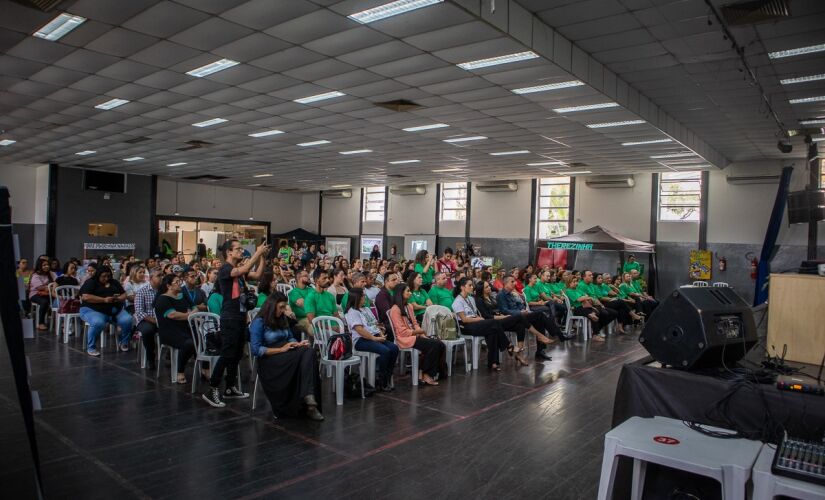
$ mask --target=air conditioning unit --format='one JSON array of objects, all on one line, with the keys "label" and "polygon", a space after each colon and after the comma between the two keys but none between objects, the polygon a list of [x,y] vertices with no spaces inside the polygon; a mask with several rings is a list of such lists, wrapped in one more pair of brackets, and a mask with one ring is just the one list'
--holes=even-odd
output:
[{"label": "air conditioning unit", "polygon": [[595,189],[614,188],[631,188],[635,186],[635,181],[633,175],[606,175],[602,176],[594,176],[585,178],[585,183],[587,187]]},{"label": "air conditioning unit", "polygon": [[427,191],[426,185],[403,185],[399,186],[390,186],[390,193],[394,195],[404,196],[415,195],[425,195]]},{"label": "air conditioning unit", "polygon": [[729,184],[736,185],[759,184],[774,184],[780,182],[780,175],[755,175],[745,176],[741,175],[739,176],[727,176],[726,179]]},{"label": "air conditioning unit", "polygon": [[326,198],[339,199],[346,199],[352,197],[352,190],[348,189],[339,189],[335,190],[325,190],[321,192],[322,196]]},{"label": "air conditioning unit", "polygon": [[516,192],[518,189],[518,182],[514,180],[504,180],[500,181],[494,181],[480,182],[474,185],[478,191],[489,192]]}]

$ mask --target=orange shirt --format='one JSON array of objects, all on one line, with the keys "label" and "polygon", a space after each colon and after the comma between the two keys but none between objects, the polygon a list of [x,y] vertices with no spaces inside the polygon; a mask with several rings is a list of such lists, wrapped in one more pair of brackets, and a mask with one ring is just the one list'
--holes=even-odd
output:
[{"label": "orange shirt", "polygon": [[392,325],[395,337],[395,342],[399,348],[412,348],[415,342],[416,338],[414,331],[420,328],[414,314],[412,306],[407,304],[407,318],[403,317],[399,308],[394,305],[389,311],[389,315]]}]

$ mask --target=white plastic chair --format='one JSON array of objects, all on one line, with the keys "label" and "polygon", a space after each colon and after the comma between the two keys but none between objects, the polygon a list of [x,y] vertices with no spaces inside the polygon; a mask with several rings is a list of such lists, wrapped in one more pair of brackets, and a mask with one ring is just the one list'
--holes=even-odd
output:
[{"label": "white plastic chair", "polygon": [[473,371],[478,369],[480,353],[480,347],[481,343],[484,339],[484,337],[478,336],[467,335],[463,333],[463,324],[460,320],[458,314],[454,314],[457,326],[457,329],[459,338],[465,342],[465,347],[467,340],[471,342],[472,363],[471,363]]},{"label": "white plastic chair", "polygon": [[[336,405],[343,405],[344,376],[346,367],[360,365],[362,359],[354,355],[351,358],[343,360],[329,360],[327,346],[329,338],[332,334],[345,333],[344,324],[339,318],[328,316],[320,316],[313,319],[312,323],[314,334],[315,344],[320,346],[321,357],[320,362],[321,366],[333,367],[334,371],[333,389],[336,394]],[[365,397],[363,381],[364,381],[363,372],[359,376],[361,382],[362,398]],[[337,326],[337,331],[333,328]]]},{"label": "white plastic chair", "polygon": [[[403,376],[406,370],[405,356],[408,352],[411,357],[411,377],[413,386],[418,386],[419,357],[420,351],[414,348],[401,348],[399,345],[399,358],[401,374]],[[392,331],[394,340],[396,337],[394,327],[389,316],[389,311],[387,311],[387,318],[390,329]]]},{"label": "white plastic chair", "polygon": [[292,285],[283,283],[280,283],[276,284],[276,290],[281,293],[288,296],[288,294],[292,291],[293,287]]},{"label": "white plastic chair", "polygon": [[705,281],[693,281],[691,285],[695,287],[707,287],[710,285]]},{"label": "white plastic chair", "polygon": [[585,340],[586,340],[592,337],[591,324],[589,318],[582,316],[573,316],[573,309],[570,301],[566,294],[563,294],[564,299],[567,310],[567,317],[565,323],[564,333],[569,336],[574,323],[578,322],[580,332]]},{"label": "white plastic chair", "polygon": [[[158,353],[156,378],[159,378],[162,356],[164,348],[168,348],[170,352],[171,370],[170,368],[171,380],[173,384],[177,382],[176,376],[178,372],[178,349],[164,344],[160,341],[160,337],[158,335]],[[196,374],[193,373],[193,378],[197,378]]]},{"label": "white plastic chair", "polygon": [[[251,347],[251,342],[247,341],[245,346],[249,360],[250,364],[250,370],[254,373],[255,365],[255,357]],[[256,318],[260,311],[260,307],[247,311],[247,326]]]},{"label": "white plastic chair", "polygon": [[[466,373],[470,371],[470,367],[466,341],[463,337],[452,340],[448,340],[440,339],[445,346],[446,350],[446,357],[448,361],[448,375],[452,376],[452,367],[455,357],[457,357],[458,347],[463,347],[464,353],[465,369]],[[427,307],[421,321],[428,317],[430,328],[428,334],[433,337],[438,334],[436,325],[438,316],[444,315],[449,316],[453,315],[452,311],[447,307],[439,305],[432,305]]]},{"label": "white plastic chair", "polygon": [[711,286],[716,287],[730,287],[728,283],[724,282],[716,282]]},{"label": "white plastic chair", "polygon": [[366,374],[367,382],[375,388],[376,370],[378,355],[377,353],[357,350],[353,342],[353,354],[359,356],[361,359],[361,364],[359,369],[362,374]]},{"label": "white plastic chair", "polygon": [[[197,384],[200,378],[200,371],[203,362],[209,362],[210,376],[214,369],[215,364],[220,356],[218,355],[210,355],[206,353],[207,344],[206,341],[206,335],[213,329],[219,332],[220,324],[220,318],[218,314],[206,312],[198,312],[190,315],[188,319],[188,323],[195,347],[195,367],[192,378],[192,393],[196,392]],[[240,380],[240,368],[238,375]]]},{"label": "white plastic chair", "polygon": [[80,286],[64,285],[66,286],[59,286],[54,288],[54,296],[58,303],[58,309],[53,308],[53,314],[55,325],[56,335],[60,336],[61,330],[61,322],[63,325],[63,343],[67,343],[71,324],[75,319],[80,317],[78,313],[58,313],[59,309],[59,305],[68,300],[73,299],[78,299]]}]

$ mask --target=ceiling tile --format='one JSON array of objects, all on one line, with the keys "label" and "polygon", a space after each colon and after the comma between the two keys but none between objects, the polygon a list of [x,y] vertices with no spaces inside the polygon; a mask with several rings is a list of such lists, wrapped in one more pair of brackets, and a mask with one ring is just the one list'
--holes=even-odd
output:
[{"label": "ceiling tile", "polygon": [[252,30],[243,26],[218,18],[213,17],[188,29],[177,34],[170,38],[171,42],[179,43],[186,46],[201,50],[210,51],[219,47],[238,40],[251,34]]},{"label": "ceiling tile", "polygon": [[121,28],[114,28],[93,41],[86,45],[87,49],[106,54],[122,57],[126,57],[135,53],[157,42],[157,38]]},{"label": "ceiling tile", "polygon": [[125,28],[160,38],[167,38],[181,31],[191,27],[209,18],[209,14],[169,1],[164,0],[143,11],[123,24]]},{"label": "ceiling tile", "polygon": [[256,30],[266,29],[304,15],[319,8],[315,5],[303,0],[251,0],[223,13],[221,17]]}]

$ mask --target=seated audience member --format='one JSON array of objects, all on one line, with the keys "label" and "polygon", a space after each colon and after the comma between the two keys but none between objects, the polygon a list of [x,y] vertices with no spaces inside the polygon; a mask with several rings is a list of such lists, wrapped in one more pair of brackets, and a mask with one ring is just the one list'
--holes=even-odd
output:
[{"label": "seated audience member", "polygon": [[[601,293],[601,289],[595,284],[593,272],[586,269],[582,274],[582,278],[579,282],[578,287],[592,299],[592,307],[595,309],[605,325],[609,325],[614,320],[618,318],[618,313],[615,311],[606,307],[598,298]],[[600,332],[600,336],[605,336],[604,332]]]},{"label": "seated audience member", "polygon": [[624,328],[626,326],[632,326],[634,321],[641,319],[641,316],[635,313],[628,304],[619,298],[618,293],[612,290],[609,284],[605,283],[602,274],[597,274],[594,278],[594,282],[592,288],[596,294],[600,302],[607,308],[616,312],[619,324],[616,331],[621,334],[627,333]]},{"label": "seated audience member", "polygon": [[512,274],[512,277],[515,278],[515,289],[518,294],[523,294],[525,284],[526,280],[527,271],[522,269],[521,271],[517,266]]},{"label": "seated audience member", "polygon": [[276,276],[272,269],[267,267],[262,273],[257,286],[257,299],[256,308],[261,308],[268,297],[274,289],[277,281]]},{"label": "seated audience member", "polygon": [[208,310],[207,301],[207,297],[199,286],[200,273],[194,269],[190,268],[184,275],[184,285],[181,290],[198,312],[205,312]]},{"label": "seated audience member", "polygon": [[[182,291],[181,278],[174,275],[167,275],[162,278],[154,303],[155,317],[157,318],[160,343],[178,349],[177,374],[176,382],[181,385],[186,383],[185,371],[187,363],[195,354],[195,346],[191,334],[188,321],[190,314],[197,311]],[[202,374],[206,377],[210,376],[208,370]]]},{"label": "seated audience member", "polygon": [[128,275],[122,285],[127,298],[126,305],[126,309],[130,314],[134,314],[134,299],[137,291],[142,287],[147,286],[146,275],[146,269],[142,264],[134,263],[129,268]]},{"label": "seated audience member", "polygon": [[506,270],[502,268],[499,268],[496,274],[496,278],[492,284],[495,292],[501,291],[504,287],[504,280],[506,276]]},{"label": "seated audience member", "polygon": [[[507,276],[504,281],[504,288],[497,296],[497,308],[501,314],[513,316],[524,316],[528,323],[545,336],[560,338],[561,333],[554,319],[538,311],[529,311],[520,294],[516,292],[515,285],[515,279],[511,276]],[[536,360],[548,360],[552,359],[550,355],[545,352],[545,344],[541,342],[537,342]]]},{"label": "seated audience member", "polygon": [[632,298],[637,304],[637,312],[649,316],[658,305],[658,301],[649,295],[643,292],[639,280],[633,276],[638,273],[635,271],[623,274],[623,282],[619,289],[628,297]]},{"label": "seated audience member", "polygon": [[348,328],[351,333],[354,349],[378,354],[376,366],[376,389],[387,391],[392,390],[391,376],[399,352],[398,347],[387,339],[383,325],[379,323],[366,303],[366,297],[360,287],[354,287],[348,296],[344,311]]},{"label": "seated audience member", "polygon": [[420,323],[428,306],[433,305],[426,290],[422,288],[423,278],[418,273],[412,272],[408,278],[406,283],[411,292],[409,303],[413,308],[416,318]]},{"label": "seated audience member", "polygon": [[[458,272],[458,268],[456,262],[453,257],[453,252],[451,248],[447,247],[444,251],[443,257],[436,262],[436,271],[444,273],[449,277],[453,276]],[[453,279],[448,279],[444,287],[452,292],[453,286]]]},{"label": "seated audience member", "polygon": [[540,280],[536,285],[540,297],[549,307],[553,316],[558,324],[564,323],[566,315],[566,309],[563,296],[562,285],[556,282],[556,272],[552,270],[541,271]]},{"label": "seated audience member", "polygon": [[433,282],[435,269],[434,255],[428,253],[427,250],[419,250],[415,257],[415,262],[414,271],[418,273],[422,276],[424,289],[429,292]]},{"label": "seated audience member", "polygon": [[207,300],[207,306],[208,312],[220,315],[222,307],[223,301],[223,295],[220,290],[219,282],[216,281],[213,288],[212,292],[209,296]]},{"label": "seated audience member", "polygon": [[365,294],[372,304],[375,302],[377,295],[381,289],[376,283],[376,272],[372,271],[367,275],[367,282],[365,288],[364,287]]},{"label": "seated audience member", "polygon": [[268,399],[276,420],[280,415],[293,416],[305,415],[312,420],[321,422],[324,418],[319,410],[321,398],[320,390],[321,386],[316,352],[307,341],[297,342],[287,315],[288,298],[283,294],[276,291],[268,296],[256,318],[250,324],[250,340],[252,352],[258,358],[257,369],[260,383]]},{"label": "seated audience member", "polygon": [[331,282],[332,272],[326,274],[322,274],[316,279],[315,286],[308,294],[306,298],[304,307],[307,317],[307,323],[311,326],[314,318],[322,316],[326,316],[339,317],[338,309],[335,300],[335,296],[326,290]]},{"label": "seated audience member", "polygon": [[415,261],[409,261],[401,266],[403,270],[401,277],[402,281],[406,282],[411,274],[411,273],[415,272]]},{"label": "seated audience member", "polygon": [[25,286],[28,290],[32,270],[28,268],[28,259],[23,258],[18,261],[18,266],[16,270],[16,277],[20,278],[22,277]]},{"label": "seated audience member", "polygon": [[[571,275],[564,292],[568,297],[570,301],[573,315],[587,317],[591,324],[592,331],[597,332],[604,326],[610,322],[605,322],[607,317],[601,316],[593,306],[593,299],[586,294],[583,289],[578,287],[580,281],[575,276]],[[605,341],[604,337],[599,335],[592,335],[593,341]]]},{"label": "seated audience member", "polygon": [[294,288],[289,292],[288,299],[289,305],[295,317],[297,324],[293,327],[296,331],[311,335],[312,331],[311,326],[307,318],[306,305],[307,298],[312,289],[309,285],[309,276],[307,271],[299,271],[296,276],[296,282]]},{"label": "seated audience member", "polygon": [[48,259],[37,259],[34,271],[31,275],[29,283],[29,300],[34,304],[39,305],[39,312],[37,320],[37,329],[43,331],[48,330],[48,326],[45,323],[45,319],[51,308],[52,302],[50,298],[49,284],[55,281],[56,277],[51,271],[50,263]]},{"label": "seated audience member", "polygon": [[[495,320],[500,323],[504,331],[511,331],[516,333],[518,346],[514,349],[515,354],[521,353],[524,349],[525,332],[528,331],[536,337],[537,343],[541,343],[548,346],[556,341],[546,336],[529,323],[525,315],[509,315],[501,314],[497,309],[497,304],[492,295],[492,286],[487,282],[481,281],[474,284],[473,294],[480,316],[485,319]],[[520,363],[526,365],[527,363],[520,354],[517,358]]]},{"label": "seated audience member", "polygon": [[79,286],[79,282],[77,278],[77,264],[70,260],[65,263],[63,267],[63,271],[62,275],[58,277],[55,281],[57,286]]},{"label": "seated audience member", "polygon": [[387,271],[384,276],[383,285],[381,289],[377,294],[375,300],[376,309],[379,321],[384,324],[386,334],[391,341],[394,340],[392,332],[389,328],[389,319],[387,315],[393,304],[393,295],[395,286],[399,283],[399,276],[391,271]]},{"label": "seated audience member", "polygon": [[326,291],[330,293],[335,297],[335,304],[343,306],[342,302],[348,288],[345,286],[346,272],[344,269],[338,268],[332,274],[332,281]]},{"label": "seated audience member", "polygon": [[96,346],[98,337],[108,323],[116,322],[121,331],[118,340],[121,351],[129,351],[129,340],[131,336],[132,322],[132,317],[124,308],[126,295],[120,283],[112,279],[112,269],[102,265],[80,288],[81,307],[79,311],[80,318],[89,325],[87,336],[87,354],[96,357],[101,355]]},{"label": "seated audience member", "polygon": [[[367,285],[367,278],[365,274],[361,272],[357,272],[353,271],[352,273],[351,282],[352,288],[360,288],[363,293]],[[345,308],[348,301],[349,293],[349,289],[345,293],[341,303],[342,309]],[[365,307],[370,308],[372,304],[372,302],[369,297],[365,294],[365,301],[366,299]]]},{"label": "seated audience member", "polygon": [[395,333],[395,342],[399,348],[415,348],[421,352],[422,360],[422,365],[419,376],[421,381],[424,385],[438,385],[435,379],[439,374],[445,350],[445,346],[441,341],[427,337],[425,331],[421,328],[416,319],[412,308],[408,303],[411,293],[405,283],[398,283],[393,290],[393,305],[389,312],[389,317]]},{"label": "seated audience member", "polygon": [[59,260],[55,258],[50,261],[50,268],[55,276],[57,278],[61,277],[63,273],[61,265]]},{"label": "seated audience member", "polygon": [[538,277],[533,274],[527,274],[525,277],[524,297],[531,310],[536,311],[541,311],[549,314],[550,311],[551,301],[542,297],[542,293],[543,289],[539,286]]},{"label": "seated audience member", "polygon": [[452,292],[446,288],[446,285],[448,278],[446,274],[441,272],[437,272],[434,277],[433,286],[428,291],[428,295],[432,303],[436,305],[440,305],[451,309],[454,301],[454,297]]},{"label": "seated audience member", "polygon": [[[494,371],[500,371],[499,351],[506,351],[512,356],[515,351],[505,333],[501,323],[493,319],[485,319],[480,313],[474,298],[471,293],[473,286],[471,281],[466,278],[460,278],[454,291],[455,295],[452,309],[455,313],[456,319],[460,322],[463,335],[484,337],[487,344],[487,367]],[[519,354],[518,361],[523,364],[527,364]]]},{"label": "seated audience member", "polygon": [[134,321],[136,326],[136,330],[139,334],[146,353],[147,367],[150,370],[156,370],[156,336],[158,327],[154,307],[157,290],[160,286],[163,275],[160,270],[156,269],[152,271],[148,285],[137,290],[134,300]]},{"label": "seated audience member", "polygon": [[205,282],[201,285],[201,289],[204,293],[204,295],[208,298],[211,294],[214,288],[218,273],[218,269],[214,268],[209,268],[206,273],[206,278]]}]

